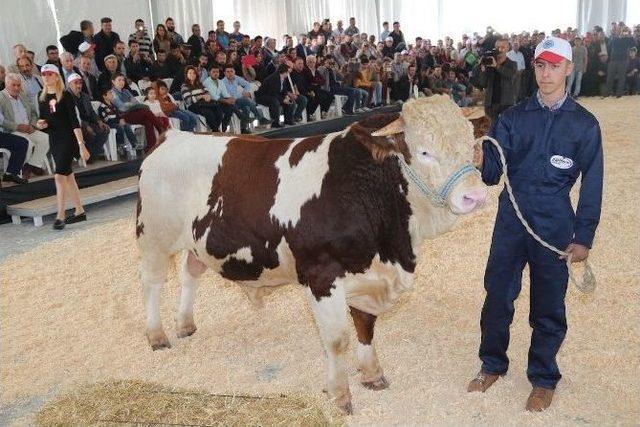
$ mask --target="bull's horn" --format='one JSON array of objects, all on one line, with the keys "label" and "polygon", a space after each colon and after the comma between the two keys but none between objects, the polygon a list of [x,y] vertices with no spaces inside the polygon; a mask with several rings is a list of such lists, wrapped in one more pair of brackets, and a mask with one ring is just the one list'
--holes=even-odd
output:
[{"label": "bull's horn", "polygon": [[402,117],[399,118],[380,129],[370,134],[375,137],[384,136],[388,136],[404,132],[405,128],[405,123]]},{"label": "bull's horn", "polygon": [[462,107],[461,109],[463,114],[465,118],[469,120],[473,120],[478,119],[485,116],[483,109],[476,107]]}]

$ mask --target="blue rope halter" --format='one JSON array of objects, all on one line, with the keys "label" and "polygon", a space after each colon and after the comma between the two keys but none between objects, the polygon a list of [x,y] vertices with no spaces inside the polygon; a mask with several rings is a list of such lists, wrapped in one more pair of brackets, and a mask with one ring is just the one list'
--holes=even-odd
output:
[{"label": "blue rope halter", "polygon": [[466,163],[448,177],[441,187],[437,189],[433,189],[422,180],[418,173],[411,168],[400,156],[397,156],[399,162],[403,170],[410,179],[427,198],[431,200],[433,204],[439,207],[444,207],[447,203],[448,198],[458,181],[467,175],[473,173],[477,174],[479,173],[475,167],[470,163]]}]

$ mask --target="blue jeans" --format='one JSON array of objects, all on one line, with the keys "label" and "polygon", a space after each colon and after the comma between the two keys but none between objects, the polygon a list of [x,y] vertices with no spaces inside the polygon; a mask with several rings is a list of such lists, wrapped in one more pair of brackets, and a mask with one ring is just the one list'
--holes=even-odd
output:
[{"label": "blue jeans", "polygon": [[[581,71],[577,71],[574,69],[571,75],[567,77],[567,92],[575,96],[579,96],[581,88],[581,83],[583,72]],[[572,87],[575,81],[575,90],[572,91]]]},{"label": "blue jeans", "polygon": [[358,93],[358,89],[345,87],[335,88],[331,93],[331,95],[343,95],[348,97],[347,101],[343,106],[343,111],[350,113],[354,113],[354,105],[357,105],[358,99],[360,98],[360,94]]},{"label": "blue jeans", "polygon": [[197,115],[190,111],[178,109],[177,109],[170,114],[169,113],[169,117],[176,118],[180,120],[180,130],[185,131],[194,131],[197,125],[198,119]]},{"label": "blue jeans", "polygon": [[121,125],[119,124],[115,126],[116,132],[116,142],[117,146],[124,146],[125,142],[125,133],[131,145],[135,148],[138,144],[138,142],[134,132],[129,124]]}]

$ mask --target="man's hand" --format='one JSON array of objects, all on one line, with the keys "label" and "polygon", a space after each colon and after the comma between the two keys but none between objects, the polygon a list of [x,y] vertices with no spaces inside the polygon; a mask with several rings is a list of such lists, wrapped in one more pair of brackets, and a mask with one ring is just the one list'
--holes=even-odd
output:
[{"label": "man's hand", "polygon": [[247,91],[245,91],[244,93],[243,91],[243,96],[247,98],[251,99],[252,95],[251,97],[251,92]]},{"label": "man's hand", "polygon": [[35,130],[30,124],[18,124],[16,128],[17,131],[22,133],[31,134],[36,131]]},{"label": "man's hand", "polygon": [[472,162],[474,167],[478,169],[482,168],[483,161],[483,157],[482,142],[476,142],[473,147],[474,151],[473,158]]},{"label": "man's hand", "polygon": [[[572,263],[580,262],[585,260],[588,258],[590,249],[588,247],[575,243],[571,243],[565,250],[565,252],[572,255]],[[562,255],[559,259],[566,259],[566,256]]]},{"label": "man's hand", "polygon": [[108,131],[106,130],[110,130],[109,126],[105,123],[103,122],[99,122],[99,127],[103,130]]},{"label": "man's hand", "polygon": [[120,119],[119,121],[119,125],[121,126],[125,126],[126,125],[126,121],[124,119]]}]

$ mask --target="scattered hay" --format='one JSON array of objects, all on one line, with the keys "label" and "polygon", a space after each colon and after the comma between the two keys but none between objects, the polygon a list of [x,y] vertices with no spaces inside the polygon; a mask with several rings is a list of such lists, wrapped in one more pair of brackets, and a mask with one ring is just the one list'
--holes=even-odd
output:
[{"label": "scattered hay", "polygon": [[339,426],[337,414],[333,413],[329,401],[316,401],[306,396],[276,396],[266,397],[235,395],[220,395],[197,391],[189,391],[138,381],[112,381],[83,386],[73,391],[60,396],[43,408],[36,419],[38,425],[43,426],[78,425],[91,426],[113,424],[133,424],[207,426]]}]

